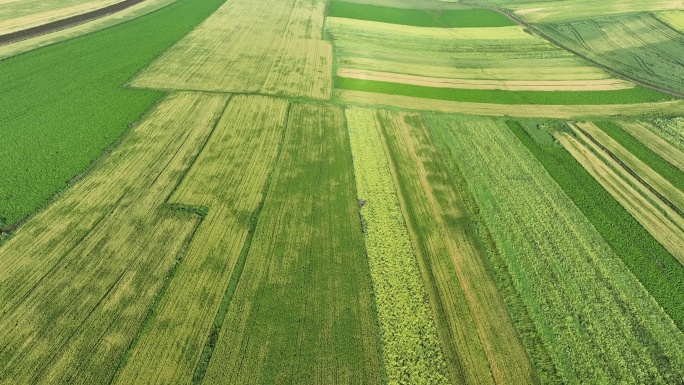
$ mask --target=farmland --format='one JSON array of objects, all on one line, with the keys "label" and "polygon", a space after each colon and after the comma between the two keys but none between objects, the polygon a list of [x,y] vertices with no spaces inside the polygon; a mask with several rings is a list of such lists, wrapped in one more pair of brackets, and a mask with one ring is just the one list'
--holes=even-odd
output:
[{"label": "farmland", "polygon": [[[684,120],[681,0],[510,0],[227,0],[147,0],[121,11],[84,23],[0,46],[0,345],[0,384],[656,384],[684,384]],[[0,30],[26,32],[36,25],[84,14],[115,2],[103,0],[27,1],[0,0]]]}]

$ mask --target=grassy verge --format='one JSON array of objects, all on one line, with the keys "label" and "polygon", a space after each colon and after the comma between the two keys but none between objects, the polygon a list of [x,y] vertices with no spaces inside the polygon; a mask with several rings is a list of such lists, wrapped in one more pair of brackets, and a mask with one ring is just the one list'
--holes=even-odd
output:
[{"label": "grassy verge", "polygon": [[603,91],[516,91],[494,90],[461,89],[433,87],[405,84],[337,77],[335,86],[339,89],[371,92],[451,101],[503,104],[570,105],[628,104],[663,101],[673,99],[668,95],[648,89],[637,87],[628,89]]}]

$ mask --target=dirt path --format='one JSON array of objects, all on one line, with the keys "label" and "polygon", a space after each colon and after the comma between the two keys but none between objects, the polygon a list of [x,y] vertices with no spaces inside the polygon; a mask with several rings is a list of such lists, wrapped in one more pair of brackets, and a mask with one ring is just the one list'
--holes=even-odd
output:
[{"label": "dirt path", "polygon": [[99,9],[52,22],[45,24],[6,34],[0,36],[0,46],[12,43],[18,41],[45,34],[70,27],[108,15],[123,10],[146,0],[124,0],[124,1],[104,7]]},{"label": "dirt path", "polygon": [[526,28],[531,32],[535,33],[551,43],[582,58],[587,61],[604,70],[616,77],[624,79],[632,82],[643,87],[674,96],[680,98],[684,98],[684,95],[670,90],[657,87],[643,82],[602,64],[582,54],[559,43],[546,35],[540,30],[516,17],[512,14],[500,8],[488,8],[490,9],[499,12],[518,24]]}]

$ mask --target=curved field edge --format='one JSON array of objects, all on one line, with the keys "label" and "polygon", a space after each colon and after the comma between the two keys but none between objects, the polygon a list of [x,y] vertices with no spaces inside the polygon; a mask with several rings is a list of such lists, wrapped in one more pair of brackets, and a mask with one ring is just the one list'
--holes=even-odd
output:
[{"label": "curved field edge", "polygon": [[647,88],[637,87],[619,90],[597,91],[517,91],[495,90],[465,89],[433,87],[409,84],[357,79],[341,77],[337,77],[335,87],[342,90],[361,91],[449,101],[478,103],[540,105],[582,105],[629,104],[658,102],[673,100],[671,96]]},{"label": "curved field edge", "polygon": [[224,0],[180,0],[162,9],[108,29],[31,51],[0,62],[0,91],[3,95],[0,105],[0,133],[3,137],[0,148],[5,166],[0,171],[0,217],[9,225],[34,212],[58,192],[68,186],[72,178],[86,168],[134,122],[164,94],[160,92],[123,89],[122,85],[157,56],[214,11]]},{"label": "curved field edge", "polygon": [[[536,124],[528,122],[506,121],[507,125],[521,142],[534,156],[573,202],[578,207],[615,252],[671,318],[680,330],[684,330],[684,290],[684,271],[676,259],[669,253],[566,151],[552,140],[548,133],[540,132],[537,137],[530,134],[540,130],[529,126]],[[564,123],[550,123],[565,131]]]},{"label": "curved field edge", "polygon": [[437,9],[433,10],[400,8],[385,6],[356,3],[332,0],[328,8],[328,16],[333,17],[346,18],[422,27],[464,28],[477,27],[492,27],[513,26],[517,24],[500,13],[489,9],[474,8],[443,10]]}]

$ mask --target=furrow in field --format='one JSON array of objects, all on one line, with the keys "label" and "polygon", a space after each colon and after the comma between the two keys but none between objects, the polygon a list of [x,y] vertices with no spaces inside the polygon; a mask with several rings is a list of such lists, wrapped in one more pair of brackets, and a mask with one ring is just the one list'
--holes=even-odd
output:
[{"label": "furrow in field", "polygon": [[357,190],[364,229],[366,248],[375,297],[383,351],[383,359],[389,383],[403,383],[422,382],[434,384],[447,383],[448,368],[442,353],[427,294],[404,220],[381,139],[377,130],[373,111],[369,109],[353,108],[346,111],[355,171]]},{"label": "furrow in field", "polygon": [[140,338],[133,347],[125,364],[117,374],[114,383],[127,384],[139,382],[150,383],[187,383],[191,381],[206,339],[250,227],[251,219],[263,198],[262,192],[277,156],[285,121],[288,103],[283,100],[257,96],[240,95],[232,98],[206,145],[167,203],[184,207],[207,207],[208,212],[194,236],[180,264]]},{"label": "furrow in field", "polygon": [[380,383],[382,367],[376,323],[372,309],[371,284],[364,249],[355,196],[350,149],[341,107],[330,105],[293,104],[290,111],[282,152],[275,169],[246,260],[243,274],[236,287],[203,382],[209,384],[284,383]]},{"label": "furrow in field", "polygon": [[137,332],[181,250],[197,225],[198,217],[165,209],[164,203],[176,182],[195,157],[223,108],[225,100],[223,96],[185,93],[168,96],[141,125],[135,128],[111,154],[88,176],[68,191],[48,208],[28,222],[0,250],[0,261],[4,275],[0,291],[3,305],[2,329],[9,332],[0,335],[0,380],[7,383],[85,383],[107,382],[114,374],[120,359]]},{"label": "furrow in field", "polygon": [[587,80],[549,80],[545,81],[531,80],[500,80],[494,79],[482,80],[434,77],[365,70],[341,68],[337,71],[337,76],[348,78],[425,86],[445,88],[468,89],[520,90],[535,91],[584,91],[617,90],[636,87],[633,83],[617,79]]},{"label": "furrow in field", "polygon": [[504,303],[486,266],[485,258],[472,233],[468,233],[468,219],[463,200],[455,188],[420,114],[377,110],[376,117],[390,155],[391,167],[410,234],[431,300],[441,341],[452,372],[456,372],[456,383],[533,383],[537,379]]},{"label": "furrow in field", "polygon": [[623,129],[642,143],[655,153],[680,170],[684,172],[684,152],[680,150],[669,142],[640,123],[638,122],[621,121],[619,124]]},{"label": "furrow in field", "polygon": [[641,223],[643,227],[679,261],[684,264],[684,219],[674,210],[665,204],[650,190],[630,174],[623,169],[621,165],[581,131],[574,129],[575,134],[584,142],[586,147],[580,147],[577,141],[571,141],[561,135],[561,142],[564,146],[593,177],[636,219]]}]

